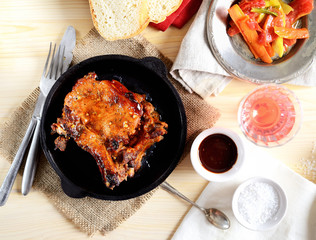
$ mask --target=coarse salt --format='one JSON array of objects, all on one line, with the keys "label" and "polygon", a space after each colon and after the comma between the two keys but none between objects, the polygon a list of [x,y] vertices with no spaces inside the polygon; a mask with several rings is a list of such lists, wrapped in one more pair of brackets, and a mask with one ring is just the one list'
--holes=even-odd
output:
[{"label": "coarse salt", "polygon": [[276,214],[279,208],[279,197],[277,192],[274,187],[267,183],[263,182],[256,182],[248,185],[242,190],[239,196],[238,201],[238,208],[240,213],[243,217],[248,223],[258,225],[263,224],[267,222],[272,219]]},{"label": "coarse salt", "polygon": [[314,141],[313,144],[312,150],[310,156],[306,158],[305,157],[300,159],[296,164],[296,168],[298,172],[299,173],[309,180],[315,183],[316,183],[316,141]]}]

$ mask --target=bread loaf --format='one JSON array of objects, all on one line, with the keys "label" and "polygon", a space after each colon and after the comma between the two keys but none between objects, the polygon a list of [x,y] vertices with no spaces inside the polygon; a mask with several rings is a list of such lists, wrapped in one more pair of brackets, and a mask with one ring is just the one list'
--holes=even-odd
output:
[{"label": "bread loaf", "polygon": [[166,18],[168,16],[174,12],[178,9],[182,2],[182,0],[148,0],[149,16],[151,22],[158,23],[163,22]]},{"label": "bread loaf", "polygon": [[141,32],[149,23],[149,18],[148,11],[147,0],[89,0],[91,14],[94,25],[97,30],[105,39],[110,40],[122,39],[131,37]]},{"label": "bread loaf", "polygon": [[150,22],[158,23],[164,21],[166,17],[178,9],[182,2],[182,0],[89,0],[91,14],[93,23],[98,32],[107,40],[113,40],[130,38],[138,34],[147,27]]}]

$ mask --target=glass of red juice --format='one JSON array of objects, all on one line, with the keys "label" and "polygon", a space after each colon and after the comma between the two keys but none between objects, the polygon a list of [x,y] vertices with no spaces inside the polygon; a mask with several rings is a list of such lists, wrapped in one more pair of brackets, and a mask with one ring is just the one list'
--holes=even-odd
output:
[{"label": "glass of red juice", "polygon": [[292,91],[283,86],[274,84],[266,84],[268,85],[263,85],[256,88],[252,91],[241,101],[238,112],[238,119],[240,128],[247,138],[259,146],[271,147],[283,145],[293,138],[299,130],[301,123],[302,112],[299,100]]}]

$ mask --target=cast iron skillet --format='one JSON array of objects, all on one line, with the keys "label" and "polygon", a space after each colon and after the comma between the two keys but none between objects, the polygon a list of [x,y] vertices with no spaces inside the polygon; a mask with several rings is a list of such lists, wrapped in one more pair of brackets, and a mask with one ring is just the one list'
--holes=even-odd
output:
[{"label": "cast iron skillet", "polygon": [[[148,192],[156,187],[166,179],[176,166],[182,154],[186,137],[186,116],[182,102],[177,92],[169,81],[166,76],[167,72],[165,66],[162,61],[153,57],[149,57],[141,59],[135,59],[127,56],[117,55],[105,55],[91,58],[73,66],[60,77],[50,92],[45,103],[41,125],[41,142],[44,153],[49,162],[61,179],[61,185],[65,193],[70,197],[79,198],[87,196],[107,200],[123,200],[139,196]],[[91,155],[80,148],[76,144],[73,140],[69,140],[65,153],[55,149],[54,142],[58,134],[51,135],[51,124],[56,122],[56,119],[61,116],[65,96],[70,92],[77,80],[81,78],[89,72],[95,72],[100,80],[109,80],[114,79],[120,81],[130,90],[137,93],[146,94],[147,98],[157,109],[161,116],[162,120],[168,123],[168,133],[163,140],[147,151],[147,153],[143,160],[143,166],[133,177],[123,182],[112,190],[107,189],[104,184],[95,160]]]}]

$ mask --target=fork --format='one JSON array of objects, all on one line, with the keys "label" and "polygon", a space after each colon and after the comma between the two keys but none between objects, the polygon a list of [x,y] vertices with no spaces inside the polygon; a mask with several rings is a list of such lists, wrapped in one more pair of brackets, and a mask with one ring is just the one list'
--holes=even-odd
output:
[{"label": "fork", "polygon": [[[40,83],[40,94],[37,101],[30,123],[28,127],[25,135],[19,148],[16,155],[0,189],[0,206],[3,206],[6,202],[10,193],[27,148],[30,141],[32,137],[32,139],[24,171],[22,182],[22,194],[26,195],[30,189],[35,173],[36,163],[37,159],[36,155],[38,151],[39,141],[40,124],[42,111],[45,100],[51,88],[55,82],[60,76],[63,70],[63,61],[65,48],[64,44],[59,46],[56,54],[55,55],[56,44],[55,44],[52,52],[52,43],[50,43],[49,51],[44,68]],[[50,61],[50,67],[48,67]]]},{"label": "fork", "polygon": [[40,124],[42,115],[42,111],[44,104],[46,98],[51,88],[62,73],[63,62],[65,49],[65,45],[60,45],[55,56],[56,43],[54,47],[50,67],[47,73],[48,61],[51,50],[52,45],[50,44],[49,54],[47,59],[45,65],[42,76],[40,82],[40,90],[41,90],[32,118],[36,120],[36,125],[34,133],[27,158],[22,180],[22,186],[21,191],[23,195],[27,195],[32,185],[34,177],[36,171],[36,167],[38,158],[38,152],[40,129]]}]

